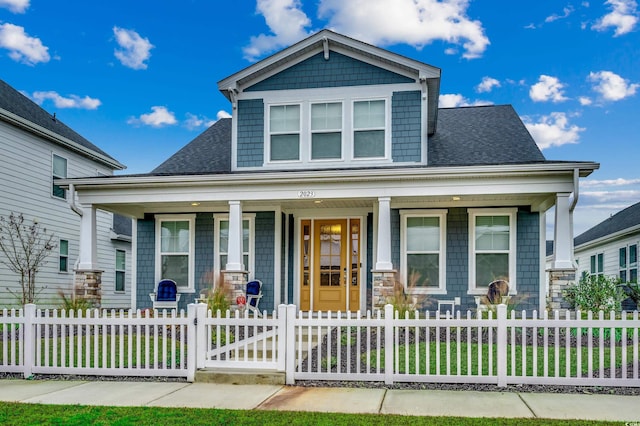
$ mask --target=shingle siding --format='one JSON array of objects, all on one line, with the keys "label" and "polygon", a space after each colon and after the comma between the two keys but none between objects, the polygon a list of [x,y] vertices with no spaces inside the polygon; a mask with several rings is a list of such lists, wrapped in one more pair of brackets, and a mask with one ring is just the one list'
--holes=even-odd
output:
[{"label": "shingle siding", "polygon": [[264,107],[262,99],[238,100],[237,113],[237,167],[259,167],[263,165],[264,159],[264,148],[265,144],[264,135]]},{"label": "shingle siding", "polygon": [[319,53],[311,57],[245,89],[245,92],[273,90],[286,90],[369,85],[385,84],[414,83],[412,79],[332,51],[328,60],[324,59],[323,53]]},{"label": "shingle siding", "polygon": [[[453,208],[448,210],[447,219],[446,273],[446,286],[447,294],[437,297],[440,299],[450,300],[455,297],[461,297],[461,307],[463,308],[475,306],[475,301],[472,295],[467,295],[468,290],[469,268],[469,245],[468,214],[466,208]],[[429,308],[434,310],[438,306],[433,306]]]},{"label": "shingle siding", "polygon": [[137,221],[137,272],[136,276],[137,286],[137,295],[136,300],[138,309],[151,308],[152,304],[148,294],[154,291],[155,285],[155,221],[152,219],[145,219]]},{"label": "shingle siding", "polygon": [[392,98],[392,157],[394,162],[420,162],[422,158],[421,135],[421,91],[407,91],[405,92],[394,92]]},{"label": "shingle siding", "polygon": [[519,294],[527,294],[527,298],[517,305],[518,310],[524,309],[528,310],[539,309],[540,261],[540,236],[539,213],[535,212],[519,211],[517,215],[517,290]]},{"label": "shingle siding", "polygon": [[[194,297],[198,297],[202,290],[213,288],[213,281],[215,278],[213,269],[215,252],[214,241],[214,218],[212,213],[198,213],[196,217],[195,242],[195,293]],[[186,309],[187,304],[193,302],[194,298],[189,294],[184,294],[179,307]]]},{"label": "shingle siding", "polygon": [[275,212],[257,212],[255,220],[255,278],[261,280],[263,284],[262,290],[263,296],[259,306],[261,310],[266,309],[270,312],[274,307],[274,262]]}]

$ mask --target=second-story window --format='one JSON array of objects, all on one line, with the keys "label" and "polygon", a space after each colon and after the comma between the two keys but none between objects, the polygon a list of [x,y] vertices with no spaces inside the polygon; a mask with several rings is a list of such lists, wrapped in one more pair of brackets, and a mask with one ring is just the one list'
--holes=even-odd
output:
[{"label": "second-story window", "polygon": [[[67,160],[64,158],[57,155],[53,154],[52,162],[52,166],[53,171],[52,175],[54,179],[67,178]],[[66,199],[66,191],[61,187],[53,183],[52,195],[55,197]]]},{"label": "second-story window", "polygon": [[311,160],[336,159],[342,158],[342,103],[319,103],[311,105],[311,130],[312,134],[311,145]]},{"label": "second-story window", "polygon": [[358,101],[354,102],[353,117],[354,122],[353,125],[354,130],[353,143],[353,154],[354,158],[372,158],[385,156],[385,100],[372,100],[370,101]]},{"label": "second-story window", "polygon": [[270,157],[271,161],[286,161],[299,160],[300,156],[300,105],[276,105],[270,107],[269,133],[270,131]]}]

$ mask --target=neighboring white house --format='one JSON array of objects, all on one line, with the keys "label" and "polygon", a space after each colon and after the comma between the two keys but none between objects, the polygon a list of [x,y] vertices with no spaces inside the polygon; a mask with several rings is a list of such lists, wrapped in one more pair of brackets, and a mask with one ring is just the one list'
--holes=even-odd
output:
[{"label": "neighboring white house", "polygon": [[575,259],[578,265],[577,276],[581,276],[583,272],[596,275],[617,276],[624,282],[637,282],[638,276],[638,247],[640,243],[640,202],[639,202],[613,215],[575,238]]},{"label": "neighboring white house", "polygon": [[[60,304],[59,289],[70,293],[73,286],[76,266],[79,256],[80,215],[70,207],[71,196],[68,191],[54,184],[54,178],[63,178],[113,175],[114,170],[123,170],[124,166],[9,85],[0,79],[0,155],[4,161],[0,175],[4,184],[0,206],[0,215],[7,216],[12,212],[17,214],[22,213],[29,224],[34,219],[52,235],[57,246],[36,276],[37,292],[36,302],[40,305],[56,307]],[[97,267],[102,271],[102,307],[128,307],[130,303],[131,279],[131,220],[116,216],[115,222],[113,214],[98,210],[96,214]],[[19,276],[7,268],[4,264],[0,264],[0,308],[17,306],[18,300],[14,294],[20,294]]]}]

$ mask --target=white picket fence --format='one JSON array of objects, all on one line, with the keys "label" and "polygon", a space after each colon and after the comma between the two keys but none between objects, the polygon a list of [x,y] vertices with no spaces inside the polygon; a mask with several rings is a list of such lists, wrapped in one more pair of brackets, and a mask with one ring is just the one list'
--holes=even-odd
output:
[{"label": "white picket fence", "polygon": [[438,312],[417,312],[404,318],[394,318],[392,306],[387,305],[383,311],[361,313],[298,312],[294,305],[281,305],[269,315],[264,312],[262,317],[237,312],[213,315],[202,305],[189,305],[187,312],[146,317],[139,312],[93,310],[76,314],[36,309],[35,305],[26,305],[24,310],[1,311],[0,322],[0,372],[22,373],[26,377],[36,374],[65,374],[131,376],[174,376],[193,381],[196,370],[204,368],[233,369],[244,368],[283,371],[289,385],[301,380],[408,382],[514,384],[539,384],[597,386],[640,386],[639,312],[615,318],[615,313],[583,317],[578,311],[561,317],[557,312],[552,316],[511,312],[508,317],[506,306],[499,305],[495,316],[477,318],[472,313],[442,318]]}]

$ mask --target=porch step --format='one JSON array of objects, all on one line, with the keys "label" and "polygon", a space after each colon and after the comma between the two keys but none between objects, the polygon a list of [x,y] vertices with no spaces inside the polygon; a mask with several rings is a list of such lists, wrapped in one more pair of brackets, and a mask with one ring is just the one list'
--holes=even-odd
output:
[{"label": "porch step", "polygon": [[209,383],[232,384],[240,385],[253,384],[285,385],[285,373],[273,370],[251,369],[202,369],[195,372],[194,382],[199,383]]}]

